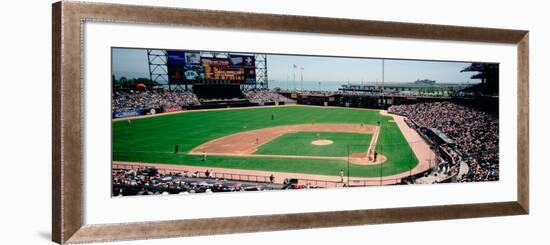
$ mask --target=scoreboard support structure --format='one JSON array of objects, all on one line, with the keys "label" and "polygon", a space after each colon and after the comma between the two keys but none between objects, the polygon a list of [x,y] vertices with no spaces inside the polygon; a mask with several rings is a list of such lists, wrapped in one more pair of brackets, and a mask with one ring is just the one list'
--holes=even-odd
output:
[{"label": "scoreboard support structure", "polygon": [[256,85],[261,89],[267,89],[269,88],[268,84],[268,80],[267,59],[267,55],[265,54],[257,54],[255,55],[256,69]]},{"label": "scoreboard support structure", "polygon": [[147,50],[148,61],[149,75],[150,81],[154,84],[169,84],[169,91],[171,88],[169,81],[167,66],[167,56],[166,50],[148,49]]}]

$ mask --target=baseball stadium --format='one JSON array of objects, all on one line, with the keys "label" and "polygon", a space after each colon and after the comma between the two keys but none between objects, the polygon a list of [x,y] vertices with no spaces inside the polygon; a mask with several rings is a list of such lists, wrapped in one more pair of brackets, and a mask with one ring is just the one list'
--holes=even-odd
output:
[{"label": "baseball stadium", "polygon": [[[390,82],[385,79],[386,71],[392,62],[380,59],[381,81],[354,83],[347,81],[334,88],[323,89],[320,82],[314,82],[318,87],[304,87],[304,67],[293,64],[287,67],[294,73],[286,88],[267,78],[269,73],[277,74],[277,69],[267,65],[271,61],[276,64],[287,59],[292,61],[293,55],[276,60],[275,55],[193,51],[113,48],[112,109],[112,196],[152,195],[324,188],[345,188],[369,186],[498,181],[498,91],[498,64],[486,63],[467,63],[455,65],[460,68],[456,72],[481,81],[473,84],[442,82],[427,79],[408,82]],[[126,62],[124,55],[143,63],[146,68],[142,75],[129,75],[117,63]]]}]

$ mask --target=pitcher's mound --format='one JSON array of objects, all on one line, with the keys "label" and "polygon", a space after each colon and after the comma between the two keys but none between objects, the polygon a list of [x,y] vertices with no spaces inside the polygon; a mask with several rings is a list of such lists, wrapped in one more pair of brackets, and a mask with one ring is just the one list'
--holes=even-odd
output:
[{"label": "pitcher's mound", "polygon": [[328,145],[333,144],[333,141],[331,140],[315,140],[311,142],[311,144],[316,145],[320,145],[320,146],[324,145]]}]

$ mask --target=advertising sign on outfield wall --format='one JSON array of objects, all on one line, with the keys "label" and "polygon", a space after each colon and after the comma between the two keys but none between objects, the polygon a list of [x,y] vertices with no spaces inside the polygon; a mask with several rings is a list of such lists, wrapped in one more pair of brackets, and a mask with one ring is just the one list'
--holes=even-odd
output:
[{"label": "advertising sign on outfield wall", "polygon": [[135,110],[126,111],[122,112],[113,112],[113,118],[121,118],[137,116],[143,115],[143,111],[139,109],[135,109]]}]

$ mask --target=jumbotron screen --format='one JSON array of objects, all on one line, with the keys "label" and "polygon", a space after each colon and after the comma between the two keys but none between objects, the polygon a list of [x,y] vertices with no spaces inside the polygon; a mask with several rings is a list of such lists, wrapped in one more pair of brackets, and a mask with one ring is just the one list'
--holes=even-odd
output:
[{"label": "jumbotron screen", "polygon": [[256,83],[255,61],[255,57],[251,55],[231,54],[223,58],[215,57],[202,57],[200,52],[194,51],[167,51],[167,65],[169,78],[169,82],[173,84],[184,84],[217,82],[246,83]]}]

